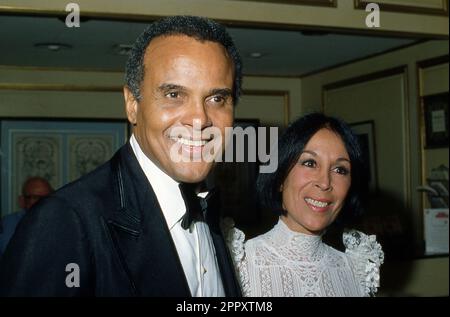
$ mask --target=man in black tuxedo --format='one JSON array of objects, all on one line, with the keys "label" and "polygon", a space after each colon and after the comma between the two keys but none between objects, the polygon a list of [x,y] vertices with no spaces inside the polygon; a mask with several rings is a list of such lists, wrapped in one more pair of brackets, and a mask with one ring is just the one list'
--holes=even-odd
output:
[{"label": "man in black tuxedo", "polygon": [[232,265],[218,223],[218,207],[210,192],[204,200],[198,197],[197,185],[204,181],[214,164],[209,160],[199,159],[206,148],[218,145],[216,155],[222,154],[225,143],[224,129],[232,125],[234,106],[239,98],[241,83],[241,60],[231,38],[222,26],[205,18],[180,16],[163,19],[150,25],[136,41],[127,64],[124,92],[127,116],[133,127],[133,135],[111,160],[86,176],[64,187],[49,197],[40,201],[22,221],[6,251],[0,265],[0,295],[17,296],[241,296]]}]

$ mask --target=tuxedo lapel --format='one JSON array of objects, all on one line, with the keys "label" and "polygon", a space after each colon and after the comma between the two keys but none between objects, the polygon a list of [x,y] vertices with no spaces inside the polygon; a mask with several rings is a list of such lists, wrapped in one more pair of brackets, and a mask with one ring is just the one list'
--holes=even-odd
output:
[{"label": "tuxedo lapel", "polygon": [[191,296],[188,284],[174,244],[157,199],[128,142],[112,159],[112,171],[114,176],[115,196],[117,209],[108,220],[111,235],[122,265],[127,273],[136,295],[145,296],[179,296],[184,297]]}]

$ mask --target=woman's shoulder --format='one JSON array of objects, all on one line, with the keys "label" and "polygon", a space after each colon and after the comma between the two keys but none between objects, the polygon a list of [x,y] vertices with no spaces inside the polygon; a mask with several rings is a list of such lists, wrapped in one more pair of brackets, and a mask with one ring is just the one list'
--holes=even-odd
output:
[{"label": "woman's shoulder", "polygon": [[384,260],[384,253],[381,246],[377,241],[375,235],[366,235],[365,233],[355,230],[351,230],[343,233],[343,243],[345,247],[345,254],[348,258],[354,267],[357,278],[360,283],[364,293],[367,296],[375,295],[379,286],[380,278],[380,267]]},{"label": "woman's shoulder", "polygon": [[244,232],[235,227],[235,223],[234,223],[233,219],[229,218],[222,219],[220,224],[223,236],[227,245],[229,249],[234,262],[237,263],[242,261],[245,255],[244,245],[245,243],[245,236]]}]

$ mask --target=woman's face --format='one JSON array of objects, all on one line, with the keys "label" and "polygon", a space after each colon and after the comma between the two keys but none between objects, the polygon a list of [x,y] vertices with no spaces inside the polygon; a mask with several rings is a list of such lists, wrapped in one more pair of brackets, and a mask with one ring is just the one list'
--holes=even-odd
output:
[{"label": "woman's face", "polygon": [[307,234],[319,234],[336,219],[343,205],[351,184],[351,168],[350,159],[341,137],[331,130],[324,128],[315,133],[304,148],[297,162],[289,173],[282,186],[282,204],[287,214],[281,218],[291,230]]}]

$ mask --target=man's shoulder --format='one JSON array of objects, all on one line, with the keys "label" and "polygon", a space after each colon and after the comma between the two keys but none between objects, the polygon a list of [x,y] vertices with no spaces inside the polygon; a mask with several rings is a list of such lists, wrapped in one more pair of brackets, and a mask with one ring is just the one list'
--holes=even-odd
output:
[{"label": "man's shoulder", "polygon": [[63,212],[75,212],[80,215],[86,212],[90,214],[101,211],[100,208],[104,209],[105,202],[112,200],[114,193],[113,171],[111,167],[111,162],[108,161],[91,172],[72,182],[60,188],[51,195],[43,199],[37,204],[36,208],[33,208],[33,212],[50,214],[53,210],[58,213]]},{"label": "man's shoulder", "polygon": [[113,185],[115,177],[115,162],[119,161],[123,161],[127,154],[127,145],[124,145],[116,152],[112,158],[99,166],[92,171],[69,183],[65,185],[56,191],[55,195],[61,198],[65,197],[70,198],[74,197],[74,195],[78,196],[82,193],[84,197],[88,197],[92,195],[97,195],[106,189],[109,190]]},{"label": "man's shoulder", "polygon": [[20,220],[25,214],[26,211],[22,209],[23,210],[20,210],[4,216],[2,219],[3,226],[5,226],[5,227],[12,224],[17,224]]},{"label": "man's shoulder", "polygon": [[109,160],[98,167],[92,171],[69,183],[65,185],[55,192],[59,195],[71,195],[75,191],[85,191],[89,192],[94,189],[103,187],[108,185],[108,180],[112,179],[113,175],[113,171],[112,167],[111,160]]}]

